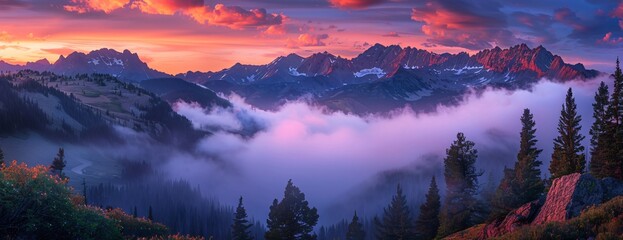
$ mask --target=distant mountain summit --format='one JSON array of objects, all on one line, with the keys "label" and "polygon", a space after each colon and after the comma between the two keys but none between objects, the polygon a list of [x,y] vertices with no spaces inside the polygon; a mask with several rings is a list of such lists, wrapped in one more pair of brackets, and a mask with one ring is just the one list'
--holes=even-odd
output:
[{"label": "distant mountain summit", "polygon": [[[266,65],[248,65],[237,63],[231,67],[217,72],[188,72],[174,76],[202,86],[171,84],[171,75],[152,69],[135,54],[127,50],[120,52],[105,48],[87,53],[74,52],[66,57],[62,56],[53,64],[43,60],[23,65],[13,65],[0,61],[0,71],[11,71],[27,69],[53,72],[57,74],[68,75],[97,73],[109,74],[127,82],[142,82],[149,79],[157,79],[145,85],[160,90],[169,98],[193,99],[197,100],[214,98],[203,89],[189,89],[205,87],[218,93],[230,94],[234,93],[245,98],[247,102],[259,108],[273,110],[287,102],[301,99],[333,110],[359,114],[381,113],[408,106],[417,111],[430,111],[440,104],[457,104],[469,89],[483,89],[487,87],[505,88],[510,90],[527,88],[544,78],[556,81],[582,80],[593,78],[601,73],[587,69],[581,64],[566,64],[561,57],[553,54],[542,46],[531,48],[524,43],[504,50],[498,47],[483,50],[473,55],[463,52],[455,54],[445,53],[439,54],[411,47],[402,48],[396,45],[387,46],[375,44],[354,58],[348,59],[326,52],[316,53],[308,57],[302,57],[295,54],[279,57]],[[164,90],[166,86],[175,86],[184,91]]]},{"label": "distant mountain summit", "polygon": [[456,104],[468,89],[479,89],[491,86],[512,89],[526,88],[544,78],[559,81],[590,79],[600,75],[598,71],[588,70],[581,64],[570,65],[564,62],[561,57],[553,54],[541,46],[530,48],[524,43],[507,49],[496,48],[484,50],[472,55],[463,52],[456,54],[439,54],[411,47],[402,48],[396,45],[387,46],[375,44],[354,58],[347,59],[325,52],[317,53],[305,58],[294,54],[278,58],[266,65],[250,65],[236,64],[230,68],[217,72],[188,72],[176,76],[185,80],[201,84],[217,92],[238,94],[257,107],[268,109],[275,109],[285,102],[302,98],[335,110],[361,114],[387,112],[397,108],[409,106],[416,110],[433,110],[439,104]]},{"label": "distant mountain summit", "polygon": [[61,55],[57,61],[53,64],[45,59],[32,63],[28,63],[25,65],[12,65],[4,62],[0,62],[0,70],[7,71],[15,71],[24,69],[28,69],[40,71],[49,71],[63,75],[88,74],[96,73],[112,75],[122,80],[130,82],[138,82],[149,79],[155,78],[170,77],[168,74],[152,69],[144,62],[140,59],[138,55],[127,50],[122,52],[118,52],[112,49],[103,48],[98,50],[92,51],[87,54],[79,52],[73,52],[66,57]]},{"label": "distant mountain summit", "polygon": [[[402,69],[428,69],[438,71],[440,76],[445,72],[453,72],[457,75],[468,73],[472,70],[483,72],[483,75],[499,75],[486,77],[495,83],[497,78],[507,82],[512,81],[521,84],[543,78],[555,79],[564,81],[574,79],[585,79],[597,76],[598,72],[594,70],[588,70],[581,64],[571,65],[564,62],[561,57],[554,55],[542,46],[531,49],[525,44],[516,45],[508,49],[502,49],[498,47],[481,51],[471,56],[466,53],[451,54],[447,53],[439,54],[415,48],[408,47],[404,48],[396,45],[386,46],[377,43],[353,59],[345,59],[326,52],[314,54],[306,58],[301,57],[293,54],[286,57],[280,57],[265,65],[247,65],[237,64],[228,69],[217,72],[206,73],[190,72],[177,76],[190,81],[201,83],[217,80],[223,80],[238,84],[255,82],[279,76],[281,81],[290,82],[295,78],[302,77],[323,77],[341,83],[359,83],[392,78]],[[288,75],[275,74],[280,70]],[[491,72],[491,74],[484,74],[484,72]]]}]

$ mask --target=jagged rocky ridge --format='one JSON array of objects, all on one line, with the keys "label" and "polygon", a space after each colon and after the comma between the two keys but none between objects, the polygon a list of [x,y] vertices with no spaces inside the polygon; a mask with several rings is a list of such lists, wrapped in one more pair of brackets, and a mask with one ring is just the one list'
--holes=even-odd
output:
[{"label": "jagged rocky ridge", "polygon": [[[466,53],[450,54],[438,54],[415,48],[376,44],[354,58],[348,59],[325,52],[314,54],[306,58],[293,54],[277,58],[267,65],[248,65],[238,64],[218,72],[189,72],[174,76],[204,86],[216,92],[227,94],[235,93],[245,98],[248,103],[262,109],[275,110],[288,101],[304,100],[332,111],[340,111],[363,115],[373,113],[386,113],[406,107],[419,111],[434,111],[438,105],[454,105],[461,101],[464,94],[470,90],[481,90],[489,87],[511,89],[525,89],[543,78],[559,81],[580,80],[596,77],[600,72],[586,69],[582,64],[570,65],[541,46],[530,48],[526,44],[517,45],[507,49],[496,48],[484,50],[472,55]],[[142,82],[149,79],[164,79],[160,81],[151,81],[149,87],[160,88],[170,84],[172,76],[150,68],[136,54],[126,50],[122,52],[104,48],[86,54],[75,52],[66,57],[62,56],[52,64],[45,60],[19,65],[13,65],[0,61],[0,71],[15,71],[23,69],[52,72],[65,75],[100,73],[109,74],[127,82]],[[203,98],[195,98],[198,102]]]},{"label": "jagged rocky ridge", "polygon": [[346,59],[326,52],[314,54],[306,58],[293,54],[278,58],[266,65],[246,65],[238,64],[218,72],[188,72],[177,77],[204,85],[212,90],[226,94],[235,93],[246,98],[248,102],[260,108],[275,109],[285,102],[302,98],[333,110],[362,114],[387,112],[407,106],[417,111],[431,111],[439,104],[455,104],[461,100],[461,96],[470,89],[482,89],[488,87],[497,87],[511,89],[526,88],[543,78],[559,81],[567,81],[575,79],[589,79],[597,76],[599,72],[587,69],[581,64],[571,65],[564,62],[561,57],[553,54],[541,46],[532,49],[523,44],[506,49],[496,48],[484,50],[472,56],[466,53],[450,54],[438,54],[410,47],[403,48],[395,45],[387,46],[376,44],[353,59]]}]

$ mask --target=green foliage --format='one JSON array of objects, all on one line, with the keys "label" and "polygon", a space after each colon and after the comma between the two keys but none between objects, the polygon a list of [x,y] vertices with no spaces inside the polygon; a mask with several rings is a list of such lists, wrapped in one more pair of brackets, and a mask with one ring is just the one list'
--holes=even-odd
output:
[{"label": "green foliage", "polygon": [[525,109],[521,118],[522,128],[520,135],[520,149],[517,155],[517,160],[513,169],[504,168],[504,176],[494,195],[492,202],[493,208],[490,218],[495,218],[503,216],[510,211],[528,202],[535,200],[541,195],[544,190],[544,183],[540,176],[541,174],[540,167],[543,163],[537,158],[542,151],[536,147],[537,142],[536,135],[535,122],[529,109]]},{"label": "green foliage", "polygon": [[247,219],[247,214],[242,202],[243,198],[240,196],[238,205],[235,212],[232,227],[232,240],[252,240],[251,233],[249,230],[252,226]]},{"label": "green foliage", "polygon": [[358,217],[356,212],[355,212],[351,222],[348,226],[348,231],[346,234],[346,240],[364,240],[365,238],[365,232],[363,228],[363,224],[360,222],[359,217]]},{"label": "green foliage", "polygon": [[483,173],[476,170],[475,165],[477,158],[477,151],[474,147],[474,143],[465,139],[464,133],[458,133],[457,138],[446,151],[447,155],[444,161],[444,175],[446,183],[446,197],[440,213],[440,226],[437,237],[443,237],[455,232],[465,229],[475,224],[478,216],[477,209],[478,203],[475,197],[478,191],[478,178]]},{"label": "green foliage", "polygon": [[525,226],[512,233],[499,237],[499,239],[588,239],[594,237],[597,239],[623,239],[623,196],[619,196],[607,202],[595,207],[590,208],[577,217],[564,222],[554,222],[536,226]]},{"label": "green foliage", "polygon": [[377,236],[377,239],[389,240],[390,239],[402,239],[400,240],[414,239],[415,235],[415,230],[410,210],[407,204],[406,197],[398,184],[396,195],[394,195],[390,204],[387,208],[384,208],[384,214],[381,220],[376,219],[375,223],[377,228],[376,232]]},{"label": "green foliage", "polygon": [[608,136],[606,132],[608,128],[608,121],[609,95],[608,86],[602,81],[594,97],[595,101],[593,104],[593,114],[594,122],[590,130],[591,140],[590,139],[591,146],[590,150],[591,154],[590,169],[591,174],[599,178],[604,177],[603,172],[603,165],[608,161],[607,150],[605,148],[607,144]]},{"label": "green foliage", "polygon": [[565,102],[562,107],[560,118],[559,117],[558,130],[559,135],[554,140],[554,150],[552,154],[552,158],[549,169],[551,174],[552,179],[573,173],[580,173],[584,172],[585,164],[584,146],[581,145],[581,142],[585,137],[580,133],[581,127],[580,123],[582,118],[577,112],[577,108],[571,87],[569,89],[566,96]]},{"label": "green foliage", "polygon": [[265,239],[270,240],[309,240],[316,239],[316,235],[312,233],[313,227],[317,224],[319,216],[316,208],[310,208],[308,203],[305,199],[305,195],[301,192],[299,188],[293,185],[292,180],[289,180],[284,192],[284,196],[280,203],[276,198],[270,208],[269,217],[267,221],[268,230],[265,235]]},{"label": "green foliage", "polygon": [[0,147],[0,167],[3,163],[4,165],[4,153],[2,149]]},{"label": "green foliage", "polygon": [[168,231],[165,226],[142,219],[136,219],[118,209],[103,211],[102,209],[84,205],[81,196],[71,194],[72,190],[65,184],[67,180],[55,175],[50,175],[47,167],[39,166],[30,168],[25,164],[19,164],[14,160],[11,164],[0,169],[0,239],[98,239],[108,240],[141,237],[166,236]]},{"label": "green foliage", "polygon": [[133,216],[126,213],[122,210],[117,208],[116,209],[112,209],[105,212],[106,216],[114,221],[118,226],[124,236],[130,238],[143,237],[162,236],[166,236],[168,233],[168,229],[163,225],[144,218],[134,218]]},{"label": "green foliage", "polygon": [[440,200],[439,191],[434,175],[431,180],[430,186],[427,194],[426,195],[426,200],[420,207],[420,213],[417,220],[415,224],[416,232],[417,239],[433,239],[437,234],[439,226],[439,222]]}]

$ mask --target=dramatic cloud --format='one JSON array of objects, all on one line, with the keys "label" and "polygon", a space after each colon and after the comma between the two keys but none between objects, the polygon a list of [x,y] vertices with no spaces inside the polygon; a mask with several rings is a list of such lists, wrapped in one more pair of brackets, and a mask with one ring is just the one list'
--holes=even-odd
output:
[{"label": "dramatic cloud", "polygon": [[115,10],[122,8],[131,2],[129,0],[71,0],[72,5],[65,5],[64,8],[65,10],[73,12],[84,13],[92,11],[102,11],[106,13],[109,13]]},{"label": "dramatic cloud", "polygon": [[247,10],[237,6],[226,6],[222,4],[217,4],[213,7],[204,5],[204,0],[109,0],[102,1],[88,0],[71,0],[73,4],[64,6],[65,10],[74,12],[83,13],[94,11],[101,11],[107,13],[126,7],[132,8],[148,14],[169,15],[173,15],[179,13],[190,17],[199,23],[220,26],[225,26],[234,29],[241,29],[259,27],[267,27],[281,24],[285,17],[281,14],[268,13],[265,9],[260,8]]},{"label": "dramatic cloud", "polygon": [[329,1],[334,7],[342,8],[359,9],[364,8],[384,2],[384,0],[329,0]]},{"label": "dramatic cloud", "polygon": [[277,25],[281,25],[285,16],[278,14],[270,14],[264,9],[256,9],[246,10],[240,7],[228,7],[222,4],[218,4],[213,8],[208,6],[195,8],[191,8],[185,11],[185,15],[186,13],[198,22],[203,24],[207,23],[213,25],[225,26],[236,29],[240,29],[250,27],[257,27]]},{"label": "dramatic cloud", "polygon": [[412,20],[423,23],[421,30],[426,36],[431,37],[427,40],[431,43],[447,46],[460,47],[475,50],[479,50],[497,45],[511,45],[519,41],[507,28],[506,15],[499,10],[502,6],[497,2],[488,0],[482,1],[461,1],[441,0],[439,1],[427,1],[424,5],[413,8],[411,16]]}]

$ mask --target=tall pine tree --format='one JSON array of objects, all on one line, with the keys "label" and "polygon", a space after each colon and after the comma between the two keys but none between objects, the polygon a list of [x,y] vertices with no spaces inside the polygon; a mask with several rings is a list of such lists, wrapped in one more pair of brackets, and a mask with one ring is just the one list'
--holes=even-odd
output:
[{"label": "tall pine tree", "polygon": [[4,153],[2,149],[0,147],[0,165],[4,164]]},{"label": "tall pine tree", "polygon": [[58,175],[62,177],[63,177],[63,173],[62,172],[66,165],[66,161],[64,159],[64,150],[63,148],[59,148],[57,155],[54,159],[50,167],[51,170],[54,171],[58,172]]},{"label": "tall pine tree", "polygon": [[243,198],[240,196],[238,205],[235,212],[232,227],[232,240],[252,240],[251,233],[249,230],[252,226],[247,219],[247,214],[242,202]]},{"label": "tall pine tree", "polygon": [[434,175],[431,180],[430,186],[427,194],[426,195],[426,200],[420,207],[420,212],[415,224],[416,232],[416,238],[421,240],[434,239],[437,233],[439,226],[440,199],[439,192],[436,181]]},{"label": "tall pine tree", "polygon": [[607,126],[604,134],[604,144],[603,159],[605,160],[602,164],[600,176],[605,177],[612,177],[620,179],[623,179],[623,99],[623,73],[620,67],[619,59],[617,58],[615,71],[613,75],[614,81],[614,88],[611,96],[607,114]]},{"label": "tall pine tree", "polygon": [[504,176],[500,184],[497,189],[492,201],[493,209],[491,213],[492,218],[500,217],[512,210],[526,203],[537,199],[544,190],[544,183],[541,177],[540,165],[543,163],[537,158],[542,151],[536,147],[537,141],[535,134],[536,132],[535,126],[536,124],[529,109],[524,109],[521,119],[522,129],[520,133],[520,147],[515,165],[512,169],[504,168]]},{"label": "tall pine tree", "polygon": [[590,150],[591,158],[589,165],[590,173],[597,177],[604,177],[603,166],[610,160],[607,155],[608,149],[606,149],[608,142],[606,142],[608,139],[607,131],[609,123],[608,115],[609,101],[609,93],[608,86],[602,81],[594,97],[595,101],[593,104],[593,114],[594,122],[590,130],[591,139],[590,140],[591,146]]},{"label": "tall pine tree", "polygon": [[398,184],[396,195],[394,195],[390,204],[387,208],[384,209],[384,214],[380,222],[378,219],[375,223],[377,228],[377,239],[388,240],[406,240],[415,238],[415,227],[414,229],[411,213],[407,204],[406,196],[403,193],[402,188]]},{"label": "tall pine tree", "polygon": [[586,161],[585,163],[584,146],[580,143],[585,137],[580,133],[581,129],[581,117],[577,112],[577,108],[571,87],[569,89],[566,96],[565,102],[562,106],[561,114],[559,119],[558,128],[557,127],[559,135],[554,140],[554,150],[552,154],[552,158],[549,169],[551,174],[552,179],[573,173],[580,173],[584,172]]},{"label": "tall pine tree", "polygon": [[265,239],[270,240],[316,240],[316,235],[312,233],[313,227],[317,224],[319,216],[316,208],[310,208],[307,200],[306,202],[304,193],[289,180],[284,192],[284,196],[280,203],[276,198],[270,208],[269,217],[267,221],[268,230],[265,234]]},{"label": "tall pine tree", "polygon": [[473,142],[466,139],[463,133],[458,133],[457,138],[446,151],[447,155],[444,161],[444,174],[446,185],[446,196],[440,214],[440,226],[437,237],[444,237],[452,233],[468,228],[476,223],[477,209],[478,202],[475,196],[478,191],[478,178],[483,173],[476,170],[475,165],[477,158],[477,151]]},{"label": "tall pine tree", "polygon": [[346,240],[364,240],[365,238],[365,232],[363,228],[363,224],[360,222],[359,217],[358,217],[356,212],[355,212],[351,222],[348,226],[348,231],[346,235]]},{"label": "tall pine tree", "polygon": [[[540,167],[543,163],[538,158],[542,150],[537,148],[536,143],[537,145],[535,122],[533,119],[533,115],[529,109],[525,109],[521,118],[522,129],[520,133],[520,149],[517,155],[517,161],[514,168],[515,174],[515,180],[518,188],[515,192],[520,204],[523,204],[537,199],[544,192],[544,183],[541,177]],[[585,163],[583,160],[581,164]]]}]

